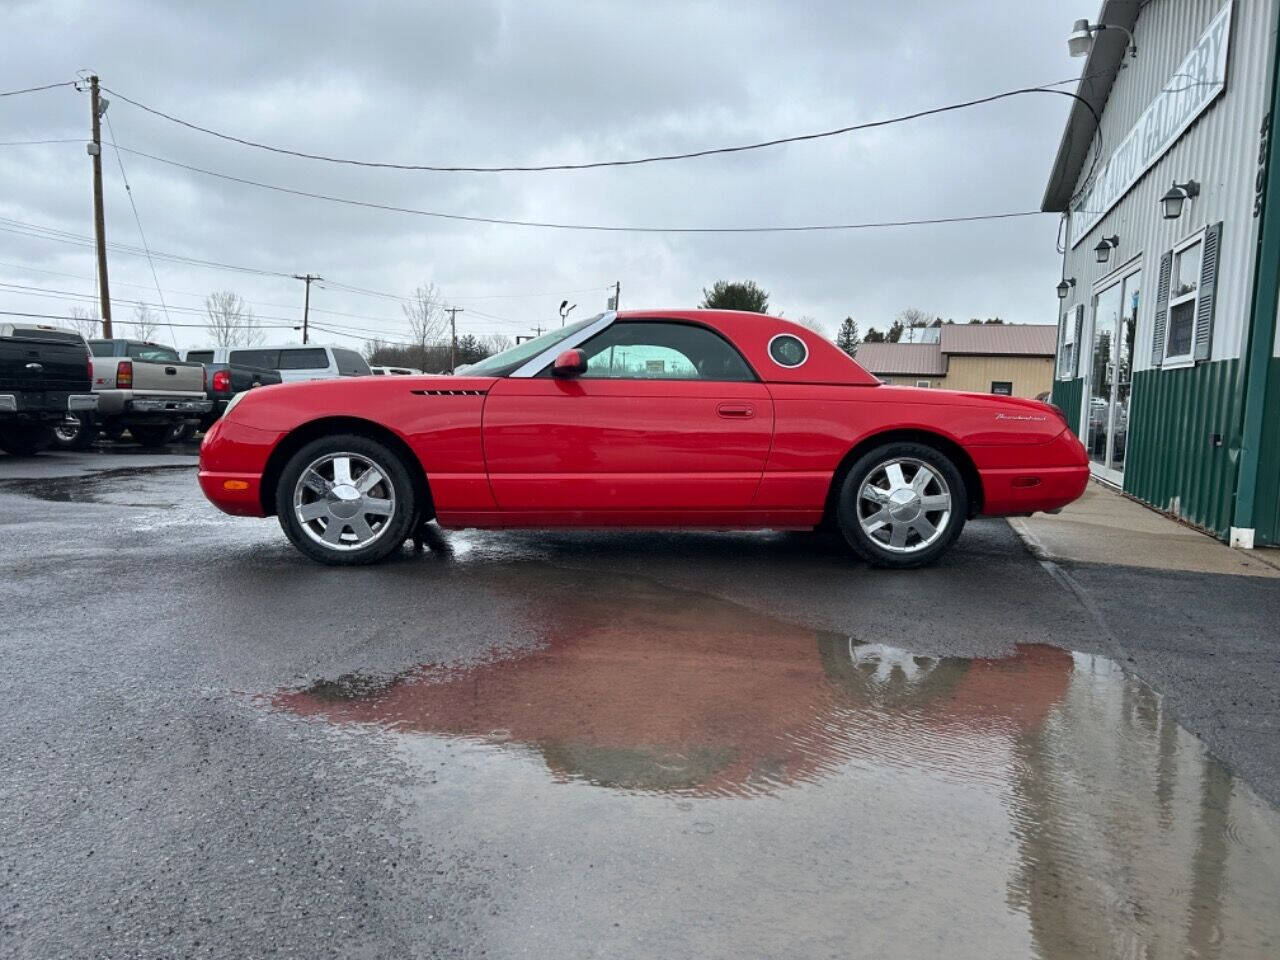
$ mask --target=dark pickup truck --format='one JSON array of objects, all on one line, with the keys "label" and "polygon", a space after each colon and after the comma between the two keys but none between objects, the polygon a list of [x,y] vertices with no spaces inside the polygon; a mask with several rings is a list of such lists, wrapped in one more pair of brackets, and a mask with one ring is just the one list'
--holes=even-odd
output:
[{"label": "dark pickup truck", "polygon": [[280,371],[230,362],[228,348],[187,349],[182,355],[185,360],[199,362],[204,365],[206,395],[212,403],[212,408],[200,423],[200,428],[205,431],[222,415],[231,399],[237,394],[256,387],[282,383]]},{"label": "dark pickup truck", "polygon": [[96,410],[97,398],[92,392],[90,352],[83,337],[75,331],[47,325],[0,323],[0,448],[11,454],[24,455],[35,453],[52,442],[54,428],[70,414]]}]

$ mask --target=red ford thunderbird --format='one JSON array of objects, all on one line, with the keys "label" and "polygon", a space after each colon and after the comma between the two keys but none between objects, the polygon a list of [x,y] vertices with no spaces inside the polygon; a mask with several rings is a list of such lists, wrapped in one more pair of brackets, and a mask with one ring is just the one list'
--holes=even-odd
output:
[{"label": "red ford thunderbird", "polygon": [[826,525],[839,532],[855,553],[881,567],[915,567],[935,559],[955,541],[968,517],[1053,511],[1080,497],[1088,478],[1087,453],[1055,407],[1031,400],[884,385],[826,339],[784,319],[749,313],[689,310],[604,313],[518,345],[451,376],[344,379],[268,386],[238,395],[202,442],[199,481],[208,499],[229,514],[278,517],[286,535],[305,555],[330,564],[363,564],[385,559],[432,518],[443,527],[666,527],[809,529]]}]

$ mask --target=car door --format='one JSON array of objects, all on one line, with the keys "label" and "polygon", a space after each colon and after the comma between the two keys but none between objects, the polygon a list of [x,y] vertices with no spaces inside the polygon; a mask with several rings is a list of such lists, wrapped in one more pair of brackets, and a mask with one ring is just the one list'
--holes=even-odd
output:
[{"label": "car door", "polygon": [[643,512],[656,522],[695,512],[734,511],[749,507],[758,487],[771,444],[773,421],[772,397],[737,350],[716,331],[700,325],[673,321],[617,321],[580,346],[588,365],[582,375],[567,379],[552,377],[549,366],[532,376],[501,378],[490,390],[484,407],[483,430],[486,464],[495,501],[504,513],[577,515],[585,522]]}]

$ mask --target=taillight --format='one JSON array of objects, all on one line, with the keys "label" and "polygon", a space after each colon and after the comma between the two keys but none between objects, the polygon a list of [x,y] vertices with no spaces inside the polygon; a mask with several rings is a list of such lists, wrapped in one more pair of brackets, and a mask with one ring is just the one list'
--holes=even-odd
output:
[{"label": "taillight", "polygon": [[117,366],[116,389],[128,389],[132,388],[133,382],[133,366],[131,360],[121,360]]},{"label": "taillight", "polygon": [[87,349],[85,354],[86,366],[86,378],[91,385],[93,381],[93,357],[91,351]]},{"label": "taillight", "polygon": [[225,370],[218,370],[214,372],[212,380],[213,388],[214,392],[226,392],[231,390],[231,377],[229,371]]}]

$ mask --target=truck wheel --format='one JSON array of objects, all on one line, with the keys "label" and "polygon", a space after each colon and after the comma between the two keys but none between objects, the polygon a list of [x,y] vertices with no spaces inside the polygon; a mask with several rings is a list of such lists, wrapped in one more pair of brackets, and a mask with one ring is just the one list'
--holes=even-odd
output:
[{"label": "truck wheel", "polygon": [[144,447],[151,448],[158,448],[168,443],[172,435],[174,427],[170,424],[148,424],[129,427],[129,432],[138,443]]},{"label": "truck wheel", "polygon": [[358,565],[379,562],[397,550],[414,531],[413,526],[418,513],[418,497],[406,465],[396,453],[374,439],[354,434],[338,434],[314,440],[296,453],[285,466],[276,488],[277,517],[287,537],[299,550],[312,559],[329,565]]},{"label": "truck wheel", "polygon": [[911,442],[890,442],[868,452],[852,465],[840,488],[836,516],[841,533],[850,548],[874,566],[903,569],[917,567],[933,562],[957,539],[967,517],[968,497],[961,474],[949,458],[930,446]]},{"label": "truck wheel", "polygon": [[83,450],[88,448],[96,438],[98,434],[97,426],[91,417],[85,414],[68,413],[65,419],[53,427],[53,442],[55,446],[62,449]]},{"label": "truck wheel", "polygon": [[53,441],[52,428],[46,424],[17,423],[0,426],[0,449],[14,456],[30,456],[48,447]]}]

